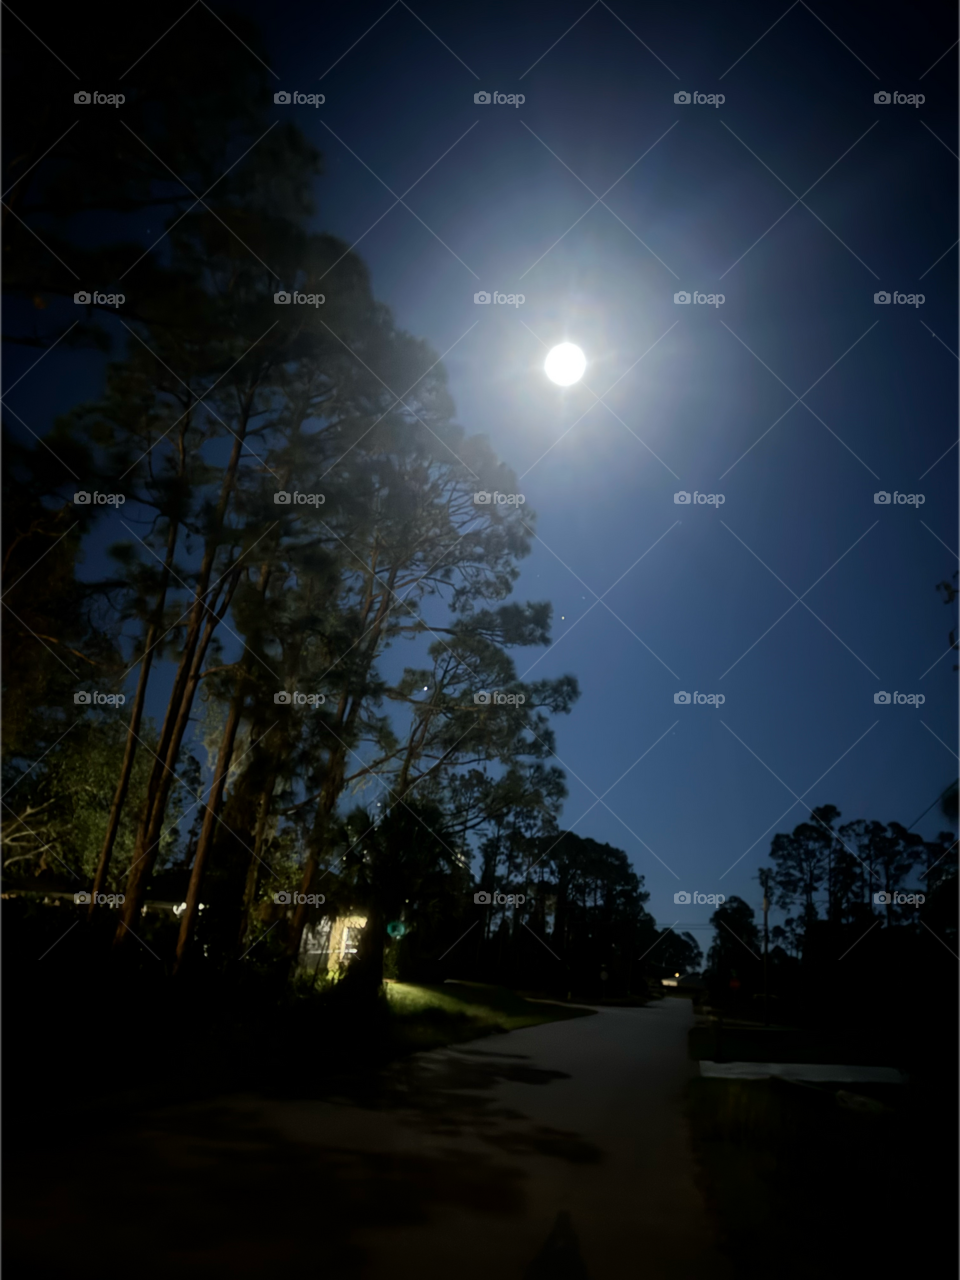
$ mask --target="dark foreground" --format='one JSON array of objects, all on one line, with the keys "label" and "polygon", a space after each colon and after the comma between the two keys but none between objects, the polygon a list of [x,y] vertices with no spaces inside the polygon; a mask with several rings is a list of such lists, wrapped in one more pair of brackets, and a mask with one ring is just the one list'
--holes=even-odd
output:
[{"label": "dark foreground", "polygon": [[[690,1002],[668,999],[642,1009],[601,1009],[596,1016],[557,1022],[417,1056],[341,1086],[339,1096],[276,1099],[248,1092],[122,1115],[104,1113],[21,1144],[7,1173],[7,1267],[12,1275],[254,1277],[283,1274],[442,1278],[602,1278],[638,1274],[665,1280],[727,1275],[699,1190],[683,1114],[683,1091],[694,1065],[687,1060]],[[330,1060],[314,1064],[318,1075],[329,1073]]]}]

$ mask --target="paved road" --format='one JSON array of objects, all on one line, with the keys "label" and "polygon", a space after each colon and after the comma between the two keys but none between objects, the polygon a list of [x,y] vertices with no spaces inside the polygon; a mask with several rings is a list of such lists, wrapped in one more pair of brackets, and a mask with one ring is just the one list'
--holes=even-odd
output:
[{"label": "paved road", "polygon": [[[643,1009],[601,1009],[598,1014],[485,1039],[406,1060],[340,1098],[304,1101],[238,1097],[165,1109],[113,1130],[107,1126],[91,1151],[87,1142],[45,1164],[38,1156],[38,1182],[15,1194],[7,1213],[25,1213],[28,1227],[7,1240],[15,1255],[31,1257],[31,1275],[232,1277],[349,1275],[352,1280],[449,1280],[633,1280],[688,1280],[726,1276],[696,1183],[679,1102],[687,1075],[686,1032],[693,1018],[689,1001],[669,998]],[[105,1232],[103,1252],[86,1268],[75,1242],[92,1230]]]}]

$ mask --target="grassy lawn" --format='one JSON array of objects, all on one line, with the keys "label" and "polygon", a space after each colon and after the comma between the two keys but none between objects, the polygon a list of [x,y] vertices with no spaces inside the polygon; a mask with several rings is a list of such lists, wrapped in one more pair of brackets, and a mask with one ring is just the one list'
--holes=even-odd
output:
[{"label": "grassy lawn", "polygon": [[510,990],[493,985],[474,983],[448,983],[424,986],[390,981],[386,986],[387,999],[393,1018],[393,1029],[402,1051],[413,1052],[480,1037],[593,1013],[591,1009],[528,999]]}]

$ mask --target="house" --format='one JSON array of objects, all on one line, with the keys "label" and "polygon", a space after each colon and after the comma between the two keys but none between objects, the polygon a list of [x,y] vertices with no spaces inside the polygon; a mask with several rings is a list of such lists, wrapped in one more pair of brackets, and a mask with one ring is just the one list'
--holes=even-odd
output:
[{"label": "house", "polygon": [[300,964],[307,970],[314,973],[325,970],[332,975],[338,973],[356,952],[360,935],[366,923],[366,917],[354,915],[349,916],[325,917],[312,926],[308,926],[304,931],[300,955]]},{"label": "house", "polygon": [[701,973],[693,972],[684,975],[676,974],[672,977],[660,979],[663,987],[676,988],[681,991],[692,992],[698,992],[705,989],[705,984]]}]

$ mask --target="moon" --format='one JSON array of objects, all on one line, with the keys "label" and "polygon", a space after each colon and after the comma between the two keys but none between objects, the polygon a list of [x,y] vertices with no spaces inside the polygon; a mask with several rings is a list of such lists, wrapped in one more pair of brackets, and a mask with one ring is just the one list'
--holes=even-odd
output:
[{"label": "moon", "polygon": [[551,381],[560,386],[569,386],[580,380],[586,368],[586,359],[582,350],[574,343],[562,343],[552,348],[546,358],[544,369]]}]

